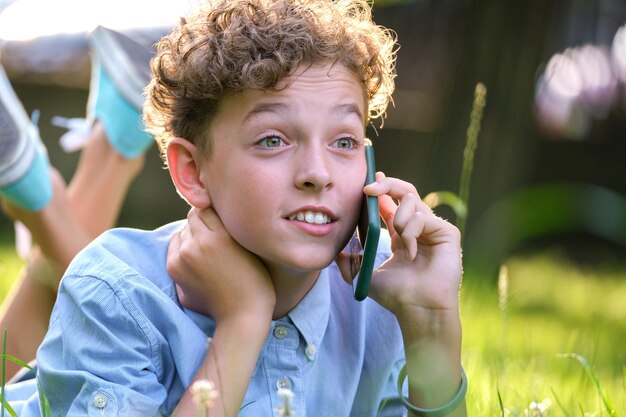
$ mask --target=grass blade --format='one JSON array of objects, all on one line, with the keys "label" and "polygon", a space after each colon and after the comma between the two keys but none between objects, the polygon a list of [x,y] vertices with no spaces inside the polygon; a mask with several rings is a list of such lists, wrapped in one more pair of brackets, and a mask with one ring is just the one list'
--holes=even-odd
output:
[{"label": "grass blade", "polygon": [[505,417],[505,410],[503,404],[501,393],[498,387],[497,390],[497,395],[502,417]]},{"label": "grass blade", "polygon": [[380,417],[387,404],[388,400],[388,398],[385,398],[382,402],[380,406],[379,407],[378,413],[377,413],[376,417]]},{"label": "grass blade", "polygon": [[39,394],[40,402],[40,408],[43,412],[43,417],[51,417],[51,413],[50,406],[40,381],[38,380],[37,382]]},{"label": "grass blade", "polygon": [[[2,407],[13,417],[19,417],[15,411],[12,407],[6,400],[3,396],[2,401]],[[4,416],[4,414],[1,415]]]},{"label": "grass blade", "polygon": [[432,192],[424,197],[424,202],[431,208],[435,208],[441,205],[446,205],[450,207],[453,211],[457,219],[463,218],[467,216],[467,206],[465,202],[457,195],[451,192],[447,191],[439,191],[435,192]]},{"label": "grass blade", "polygon": [[32,371],[34,369],[29,364],[11,355],[5,354],[2,355],[3,359],[7,359],[19,365],[24,368],[26,368]]},{"label": "grass blade", "polygon": [[252,404],[256,402],[255,401],[251,401],[247,403],[242,406],[239,411],[243,410],[243,409]]},{"label": "grass blade", "polygon": [[576,359],[583,367],[588,375],[594,383],[606,410],[609,414],[610,417],[618,417],[618,415],[610,400],[608,396],[604,391],[597,375],[593,368],[585,358],[580,355],[572,353],[559,355],[562,357]]}]

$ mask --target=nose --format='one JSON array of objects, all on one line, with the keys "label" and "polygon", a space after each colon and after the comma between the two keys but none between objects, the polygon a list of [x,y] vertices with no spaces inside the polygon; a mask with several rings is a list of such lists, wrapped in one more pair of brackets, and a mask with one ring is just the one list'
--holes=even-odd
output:
[{"label": "nose", "polygon": [[331,162],[323,147],[307,147],[307,149],[302,149],[295,161],[295,175],[294,179],[296,187],[302,190],[319,191],[333,187],[333,183],[330,165]]}]

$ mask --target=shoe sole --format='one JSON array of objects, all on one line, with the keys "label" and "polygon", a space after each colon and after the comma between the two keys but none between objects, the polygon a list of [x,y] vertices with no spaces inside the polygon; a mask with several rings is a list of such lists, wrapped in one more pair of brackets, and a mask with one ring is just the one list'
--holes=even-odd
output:
[{"label": "shoe sole", "polygon": [[10,118],[16,125],[17,131],[25,137],[19,138],[16,152],[0,164],[0,188],[3,188],[19,180],[29,169],[35,157],[38,144],[38,134],[37,129],[30,121],[21,103],[12,88],[9,80],[3,68],[0,65],[0,99],[3,103],[6,111],[8,111]]},{"label": "shoe sole", "polygon": [[92,50],[94,54],[92,65],[101,65],[124,98],[141,111],[145,100],[143,95],[143,91],[150,79],[142,75],[133,61],[124,51],[117,38],[119,35],[115,32],[99,25],[91,35],[89,39]]}]

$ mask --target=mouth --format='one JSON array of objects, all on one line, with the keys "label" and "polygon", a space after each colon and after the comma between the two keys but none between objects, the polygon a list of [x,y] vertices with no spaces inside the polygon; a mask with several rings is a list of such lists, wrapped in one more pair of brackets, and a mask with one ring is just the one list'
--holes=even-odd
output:
[{"label": "mouth", "polygon": [[319,211],[307,210],[303,210],[292,214],[288,218],[289,220],[307,223],[310,224],[322,225],[327,224],[334,222],[334,219],[326,213]]}]

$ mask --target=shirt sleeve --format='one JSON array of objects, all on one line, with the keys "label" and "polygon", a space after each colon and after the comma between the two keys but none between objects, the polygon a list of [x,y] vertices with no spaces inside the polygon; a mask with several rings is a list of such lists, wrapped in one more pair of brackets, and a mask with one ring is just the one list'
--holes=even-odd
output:
[{"label": "shirt sleeve", "polygon": [[[405,362],[404,358],[395,363],[385,387],[382,400],[379,406],[377,417],[405,417],[408,415],[408,411],[402,403],[398,393],[397,386],[398,376],[401,369]],[[403,389],[404,395],[408,395],[408,390],[406,386]]]},{"label": "shirt sleeve", "polygon": [[164,406],[167,393],[159,378],[161,371],[158,359],[155,332],[146,318],[128,296],[122,279],[105,280],[90,276],[66,276],[62,281],[48,333],[37,354],[38,376],[51,408],[51,415],[76,416],[159,416],[165,414]]}]

